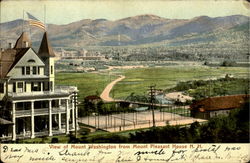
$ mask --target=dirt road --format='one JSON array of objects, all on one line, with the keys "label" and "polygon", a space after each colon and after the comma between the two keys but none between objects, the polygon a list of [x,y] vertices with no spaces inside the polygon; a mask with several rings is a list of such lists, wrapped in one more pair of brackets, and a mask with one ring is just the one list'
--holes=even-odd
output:
[{"label": "dirt road", "polygon": [[105,89],[103,91],[100,96],[102,100],[107,101],[105,102],[110,102],[115,100],[109,96],[110,92],[115,84],[120,81],[124,79],[126,77],[122,75],[120,75],[119,78],[118,78],[107,85]]}]

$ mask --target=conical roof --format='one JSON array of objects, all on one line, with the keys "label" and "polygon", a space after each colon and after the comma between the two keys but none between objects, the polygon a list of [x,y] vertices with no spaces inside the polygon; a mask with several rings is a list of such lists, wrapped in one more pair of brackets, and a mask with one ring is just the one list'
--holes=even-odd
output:
[{"label": "conical roof", "polygon": [[41,42],[40,49],[39,47],[38,55],[41,57],[55,57],[55,54],[49,41],[48,38],[47,32],[45,32],[43,36],[43,38]]},{"label": "conical roof", "polygon": [[15,46],[13,47],[16,49],[22,48],[26,48],[31,47],[31,41],[27,33],[25,32],[23,32],[16,42]]}]

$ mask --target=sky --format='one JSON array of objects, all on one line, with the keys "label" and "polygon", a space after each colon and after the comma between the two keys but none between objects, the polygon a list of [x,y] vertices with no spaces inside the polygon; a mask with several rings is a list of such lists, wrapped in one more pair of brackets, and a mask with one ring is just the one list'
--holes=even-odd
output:
[{"label": "sky", "polygon": [[[2,0],[0,3],[0,9],[1,18],[0,22],[5,22],[23,18],[23,13],[23,11],[27,11],[40,20],[46,23],[59,24],[66,24],[84,19],[98,19],[102,18],[110,20],[115,20],[127,17],[146,14],[151,14],[170,19],[189,19],[198,16],[205,15],[211,17],[215,17],[233,15],[243,15],[250,16],[250,3],[246,2],[246,0],[80,0],[20,0],[16,1],[10,0]],[[24,18],[27,19],[26,13],[24,14]]]}]

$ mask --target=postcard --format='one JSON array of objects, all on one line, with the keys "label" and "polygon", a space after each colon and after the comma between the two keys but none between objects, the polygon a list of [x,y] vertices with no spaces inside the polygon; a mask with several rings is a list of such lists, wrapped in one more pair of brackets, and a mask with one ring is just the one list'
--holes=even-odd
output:
[{"label": "postcard", "polygon": [[154,163],[169,162],[249,162],[249,101],[250,97],[249,56],[249,36],[250,4],[248,0],[144,0],[30,0],[21,1],[15,0],[1,0],[0,5],[0,145],[1,162],[34,162],[79,163],[84,162],[109,163],[150,162]]}]

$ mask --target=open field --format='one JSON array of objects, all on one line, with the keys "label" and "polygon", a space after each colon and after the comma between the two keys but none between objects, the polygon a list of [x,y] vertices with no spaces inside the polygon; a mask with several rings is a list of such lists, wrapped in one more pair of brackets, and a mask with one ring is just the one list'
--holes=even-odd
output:
[{"label": "open field", "polygon": [[[178,82],[182,81],[206,79],[213,79],[225,77],[226,74],[231,74],[235,77],[243,77],[247,78],[249,73],[249,69],[241,67],[219,67],[193,66],[183,66],[177,65],[179,66],[157,67],[140,68],[132,69],[116,69],[109,71],[105,71],[101,73],[56,73],[56,84],[61,85],[73,85],[77,86],[80,91],[79,96],[79,100],[81,100],[86,96],[96,94],[100,94],[109,82],[117,78],[117,75],[123,75],[127,78],[117,83],[111,91],[111,97],[118,99],[125,98],[133,92],[136,94],[145,95],[147,94],[147,90],[149,85],[156,84],[156,89],[164,89],[169,88],[175,86]],[[111,72],[111,76],[109,76],[109,72]]]},{"label": "open field", "polygon": [[117,77],[115,76],[110,76],[107,74],[87,73],[57,73],[56,76],[56,84],[59,85],[70,85],[77,86],[79,91],[79,101],[83,100],[85,96],[91,95],[100,94],[106,86],[109,83]]},{"label": "open field", "polygon": [[182,81],[195,80],[199,80],[204,79],[204,80],[220,78],[225,77],[226,74],[231,74],[235,77],[248,77],[249,72],[248,68],[234,67],[222,67],[214,68],[216,67],[194,66],[172,66],[168,67],[146,68],[133,69],[125,70],[120,70],[120,73],[126,77],[125,79],[115,85],[112,91],[111,95],[116,99],[126,98],[128,96],[133,92],[136,94],[145,95],[147,94],[147,90],[149,85],[155,84],[157,89],[164,89],[169,88],[175,86],[178,82]]}]

